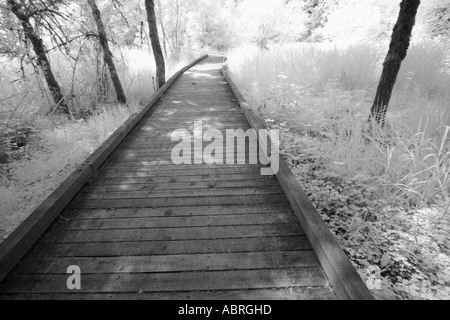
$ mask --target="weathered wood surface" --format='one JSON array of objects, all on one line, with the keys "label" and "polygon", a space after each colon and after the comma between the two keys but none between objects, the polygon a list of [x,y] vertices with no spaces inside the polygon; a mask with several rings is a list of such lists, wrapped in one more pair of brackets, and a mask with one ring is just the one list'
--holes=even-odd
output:
[{"label": "weathered wood surface", "polygon": [[[233,94],[219,72],[223,60],[219,58],[208,58],[180,77],[111,155],[93,180],[72,200],[66,209],[21,262],[0,285],[0,298],[9,299],[336,299],[335,294],[309,241],[277,179],[260,175],[260,167],[256,165],[186,165],[174,166],[170,158],[170,150],[177,144],[169,139],[171,131],[177,129],[192,130],[194,121],[203,120],[204,128],[233,129],[246,129],[250,127]],[[70,265],[78,265],[81,269],[82,290],[70,291],[65,284],[68,278],[66,271]]]}]

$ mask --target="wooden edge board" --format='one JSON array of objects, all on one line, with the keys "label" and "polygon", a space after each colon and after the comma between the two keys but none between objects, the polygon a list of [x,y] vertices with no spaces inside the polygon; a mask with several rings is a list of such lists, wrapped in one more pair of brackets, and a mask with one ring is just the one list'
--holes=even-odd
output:
[{"label": "wooden edge board", "polygon": [[[338,298],[344,300],[374,300],[373,296],[344,252],[337,241],[323,221],[318,212],[285,162],[281,160],[279,166],[279,170],[276,176],[283,189],[311,244],[316,253],[321,264]],[[225,79],[228,83],[252,128],[256,130],[266,129],[264,122],[256,116],[235,84],[228,73],[227,66],[224,66],[221,71]]]},{"label": "wooden edge board", "polygon": [[73,173],[45,200],[41,203],[39,207],[33,211],[27,219],[9,235],[5,241],[0,244],[0,284],[4,279],[31,248],[51,224],[89,180],[95,176],[102,165],[126,137],[137,125],[149,111],[178,78],[187,70],[191,68],[198,63],[208,57],[208,55],[204,55],[177,72],[158,90],[147,105],[139,112],[132,116],[122,125]]}]

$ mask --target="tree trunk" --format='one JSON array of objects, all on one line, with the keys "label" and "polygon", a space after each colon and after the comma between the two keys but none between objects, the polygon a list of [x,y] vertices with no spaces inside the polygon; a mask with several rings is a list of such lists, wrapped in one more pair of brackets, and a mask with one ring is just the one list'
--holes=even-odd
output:
[{"label": "tree trunk", "polygon": [[21,10],[21,5],[12,0],[7,0],[11,10],[20,21],[26,36],[29,40],[37,57],[38,64],[42,71],[48,87],[54,101],[54,102],[61,112],[70,116],[70,110],[60,87],[54,75],[49,61],[46,52],[44,44],[41,38],[38,36],[30,22],[29,16]]},{"label": "tree trunk", "polygon": [[110,75],[116,92],[118,103],[126,103],[126,97],[119,77],[113,60],[113,56],[110,50],[108,42],[104,25],[102,20],[101,15],[95,0],[87,0],[87,1],[91,8],[97,27],[99,35],[100,43],[102,47],[104,55],[104,58],[110,72]]},{"label": "tree trunk", "polygon": [[158,82],[159,89],[163,86],[165,82],[165,63],[164,58],[159,39],[157,27],[157,22],[155,12],[154,0],[145,0],[145,4],[147,12],[147,15],[149,26],[151,43],[156,64],[156,75]]},{"label": "tree trunk", "polygon": [[175,37],[175,42],[176,54],[175,58],[178,62],[179,58],[180,60],[181,50],[179,42],[179,0],[176,0],[176,18]]},{"label": "tree trunk", "polygon": [[159,23],[163,37],[162,36],[163,43],[163,47],[165,56],[167,57],[167,51],[166,40],[167,38],[165,33],[165,29],[163,23],[163,18],[162,11],[161,0],[159,0],[157,1],[158,7]]},{"label": "tree trunk", "polygon": [[385,59],[381,78],[377,90],[374,102],[371,111],[370,120],[374,120],[383,127],[385,123],[386,114],[393,90],[402,62],[405,58],[409,48],[411,35],[415,22],[415,18],[420,4],[420,0],[402,0],[398,20],[394,28],[388,53]]}]

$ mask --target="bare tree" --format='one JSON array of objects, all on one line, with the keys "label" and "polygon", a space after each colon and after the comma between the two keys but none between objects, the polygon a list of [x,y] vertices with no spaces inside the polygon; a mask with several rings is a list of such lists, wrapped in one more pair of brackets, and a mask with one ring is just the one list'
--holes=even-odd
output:
[{"label": "bare tree", "polygon": [[167,44],[166,46],[167,38],[163,22],[163,18],[162,9],[161,0],[157,0],[159,20],[159,22],[162,34],[163,46],[165,56],[167,57]]},{"label": "bare tree", "polygon": [[70,115],[70,111],[67,103],[60,86],[55,77],[51,67],[43,41],[39,36],[33,27],[29,19],[37,13],[35,12],[28,12],[25,6],[23,6],[15,0],[7,0],[10,10],[19,20],[23,29],[25,35],[30,42],[37,57],[37,62],[42,72],[47,84],[49,90],[56,105],[62,113]]},{"label": "bare tree", "polygon": [[100,43],[102,47],[105,61],[108,67],[110,74],[116,92],[118,103],[125,103],[127,102],[125,94],[113,60],[113,56],[109,46],[105,29],[101,16],[100,10],[99,10],[95,0],[87,0],[88,3],[92,10],[93,16],[96,23],[99,36]]},{"label": "bare tree", "polygon": [[379,125],[384,126],[388,107],[392,94],[393,89],[402,63],[406,56],[409,48],[411,35],[415,22],[415,18],[420,4],[420,0],[402,0],[398,20],[394,28],[388,53],[385,59],[381,79],[378,86],[374,102],[371,111],[370,120],[375,120]]},{"label": "bare tree", "polygon": [[151,43],[156,64],[156,74],[159,88],[163,86],[165,82],[165,63],[164,58],[159,39],[156,16],[155,13],[155,6],[153,0],[145,0],[145,4],[147,13],[147,17],[149,26]]}]

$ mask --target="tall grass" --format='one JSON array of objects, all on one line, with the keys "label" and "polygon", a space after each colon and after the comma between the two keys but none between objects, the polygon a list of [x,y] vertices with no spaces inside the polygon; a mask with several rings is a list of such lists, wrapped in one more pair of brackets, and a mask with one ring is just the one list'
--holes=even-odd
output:
[{"label": "tall grass", "polygon": [[278,77],[282,76],[291,84],[306,87],[315,91],[322,91],[331,82],[336,82],[349,89],[366,89],[374,84],[379,61],[381,57],[380,53],[374,48],[367,45],[357,45],[349,47],[344,50],[332,45],[310,44],[299,44],[274,48],[269,51],[261,51],[254,47],[245,47],[234,50],[229,55],[228,64],[238,83],[248,90],[251,83],[260,85],[273,83]]},{"label": "tall grass", "polygon": [[0,193],[0,240],[11,232],[42,201],[105,140],[130,116],[140,108],[138,105],[131,105],[127,108],[120,106],[102,105],[97,109],[96,113],[87,120],[71,121],[65,120],[56,124],[53,119],[45,118],[36,118],[34,122],[38,142],[28,145],[23,151],[24,155],[19,159],[8,164],[6,170],[0,180],[1,184]]},{"label": "tall grass", "polygon": [[[342,178],[355,176],[364,177],[377,197],[391,203],[408,206],[421,206],[448,198],[449,186],[450,136],[448,131],[450,124],[450,91],[450,77],[446,63],[447,48],[435,43],[417,43],[412,46],[400,72],[388,114],[388,125],[386,130],[376,130],[369,128],[367,121],[385,53],[377,47],[363,44],[340,48],[330,45],[293,45],[266,51],[260,51],[254,48],[240,48],[231,53],[228,62],[230,70],[239,87],[244,91],[253,106],[261,112],[266,119],[282,122],[288,129],[283,132],[293,139],[285,139],[285,143],[291,146],[301,136],[308,135],[316,141],[316,145],[302,147],[315,149],[313,157],[320,156],[330,170],[334,171]],[[298,154],[305,152],[299,147]]]}]

